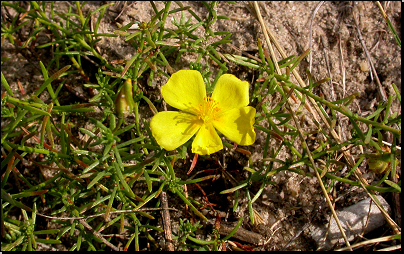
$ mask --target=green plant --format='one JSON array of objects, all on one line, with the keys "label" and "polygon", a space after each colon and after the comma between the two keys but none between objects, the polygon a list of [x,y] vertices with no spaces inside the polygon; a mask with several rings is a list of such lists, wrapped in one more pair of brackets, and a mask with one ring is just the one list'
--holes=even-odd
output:
[{"label": "green plant", "polygon": [[[317,178],[325,196],[329,194],[337,182],[359,187],[368,192],[401,193],[401,181],[396,181],[399,151],[396,147],[401,137],[401,115],[397,112],[389,114],[393,103],[402,103],[399,88],[392,84],[395,94],[390,95],[386,102],[380,102],[376,111],[365,117],[352,112],[349,107],[358,94],[352,94],[335,101],[329,101],[314,91],[327,81],[327,77],[316,81],[307,70],[308,84],[304,83],[295,69],[310,52],[289,56],[281,53],[282,59],[277,59],[269,45],[276,44],[273,40],[265,48],[259,38],[257,42],[258,57],[232,54],[223,50],[224,46],[232,42],[229,31],[213,31],[216,21],[228,19],[217,14],[219,1],[202,2],[206,15],[198,16],[190,7],[178,2],[164,2],[161,10],[151,1],[152,19],[122,25],[111,34],[97,32],[106,12],[115,3],[105,4],[92,11],[85,11],[86,3],[76,2],[67,5],[66,12],[54,11],[55,2],[15,2],[1,1],[2,9],[12,10],[15,15],[7,15],[1,25],[2,46],[5,40],[29,52],[23,56],[38,64],[43,81],[29,96],[21,89],[13,90],[2,70],[1,83],[5,91],[1,97],[2,134],[1,141],[2,160],[1,201],[2,250],[36,250],[45,246],[62,243],[68,250],[121,250],[117,246],[121,244],[124,250],[161,249],[156,239],[163,231],[156,222],[160,212],[165,209],[160,194],[166,191],[179,207],[187,207],[192,220],[179,218],[178,234],[173,238],[177,249],[219,250],[232,237],[243,222],[242,216],[229,235],[219,236],[219,222],[208,232],[210,240],[200,240],[197,230],[207,230],[202,222],[213,218],[200,211],[205,208],[218,217],[217,212],[204,191],[212,186],[213,181],[227,176],[230,183],[215,194],[234,200],[229,210],[235,211],[243,201],[240,196],[245,194],[248,211],[247,221],[253,225],[260,224],[260,215],[254,207],[261,199],[265,189],[276,184],[274,177],[282,171],[289,171],[306,178]],[[254,128],[263,135],[262,158],[253,157],[247,148],[224,142],[225,149],[221,153],[194,158],[190,169],[202,164],[201,170],[191,177],[187,176],[192,139],[172,151],[167,151],[157,144],[150,127],[150,118],[164,109],[156,81],[163,82],[178,70],[177,64],[188,55],[193,55],[196,60],[188,61],[189,69],[200,71],[208,93],[212,92],[221,76],[236,66],[256,75],[251,85],[249,105],[256,109]],[[121,65],[99,53],[96,44],[106,37],[121,38],[133,48],[133,56]],[[382,175],[379,181],[369,184],[361,177],[359,167],[365,161]],[[351,127],[352,136],[343,142],[334,130],[341,116],[346,116]],[[243,157],[233,178],[223,159],[235,157],[233,152]],[[78,102],[63,93],[75,91],[70,87],[72,78],[87,96],[79,95],[82,100]],[[346,148],[354,146],[366,147],[366,154],[353,158]],[[316,128],[302,128],[304,117],[312,117]],[[386,133],[392,137],[391,149],[387,150],[382,140]],[[96,71],[90,72],[85,68],[89,60],[96,63]],[[46,50],[50,58],[35,55],[35,50]],[[306,142],[312,137],[319,144],[313,149]],[[166,25],[177,13],[181,17],[172,19],[173,29]],[[203,195],[188,188],[198,186]],[[280,157],[281,151],[288,151],[288,158]],[[2,66],[6,65],[11,58],[2,58]],[[270,104],[270,98],[281,98]],[[131,28],[135,23],[138,28],[133,32]],[[47,222],[38,224],[38,217]],[[276,138],[277,145],[270,144]],[[315,133],[324,138],[315,138]],[[391,222],[393,230],[398,228]],[[50,38],[45,42],[38,39]],[[39,58],[29,58],[30,54]]]}]

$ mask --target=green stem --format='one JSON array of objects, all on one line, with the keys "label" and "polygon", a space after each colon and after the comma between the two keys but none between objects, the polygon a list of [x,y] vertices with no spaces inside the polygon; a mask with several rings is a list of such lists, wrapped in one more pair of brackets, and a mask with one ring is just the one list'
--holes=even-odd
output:
[{"label": "green stem", "polygon": [[346,107],[342,105],[343,106],[337,106],[326,100],[320,97],[313,94],[312,92],[298,86],[292,83],[287,83],[286,86],[291,87],[304,94],[324,104],[328,107],[337,111],[345,115],[351,119],[357,120],[367,124],[369,125],[372,124],[372,126],[377,127],[390,132],[397,135],[401,136],[401,131],[385,125],[378,122],[372,121],[354,114]]}]

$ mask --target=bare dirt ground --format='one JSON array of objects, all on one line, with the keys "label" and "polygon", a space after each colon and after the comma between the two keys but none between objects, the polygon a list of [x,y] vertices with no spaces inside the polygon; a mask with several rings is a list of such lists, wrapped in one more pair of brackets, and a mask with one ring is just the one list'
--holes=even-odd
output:
[{"label": "bare dirt ground", "polygon": [[[382,98],[370,70],[369,63],[358,35],[352,12],[357,16],[363,39],[375,67],[383,89],[387,95],[394,94],[391,83],[395,83],[401,92],[401,50],[394,39],[376,5],[372,2],[324,2],[313,15],[320,2],[292,1],[276,2],[260,2],[263,18],[287,54],[301,55],[308,47],[312,48],[311,65],[308,58],[304,59],[298,68],[300,75],[306,79],[305,70],[309,68],[315,81],[329,76],[332,80],[315,88],[316,94],[322,94],[327,100],[334,101],[355,93],[359,93],[354,102],[349,105],[349,109],[360,116],[366,116],[375,111],[377,104]],[[215,208],[223,213],[222,224],[231,225],[242,215],[244,219],[242,226],[245,230],[259,234],[264,244],[258,246],[245,242],[257,250],[316,250],[316,245],[310,238],[310,229],[304,227],[309,224],[318,225],[325,224],[324,217],[329,211],[316,179],[302,176],[288,171],[283,171],[273,176],[272,180],[276,183],[267,187],[260,198],[254,204],[254,208],[262,218],[262,222],[257,225],[252,225],[249,220],[246,193],[241,191],[239,205],[235,212],[232,211],[234,194],[224,195],[217,194],[230,186],[223,176],[216,181],[201,184],[211,203],[218,204]],[[228,16],[230,20],[217,20],[212,31],[227,31],[233,34],[230,38],[234,47],[224,46],[223,51],[240,54],[245,51],[258,57],[257,39],[265,40],[260,25],[247,2],[238,2],[231,4],[220,2],[218,6],[218,15]],[[100,33],[111,33],[118,28],[115,22],[123,24],[133,21],[149,21],[154,13],[149,2],[120,2],[110,8],[100,26]],[[28,93],[41,85],[42,77],[39,69],[19,53],[7,66],[2,66],[2,70],[11,87],[17,91],[17,79],[22,83]],[[109,60],[129,60],[135,50],[121,38],[107,37],[98,44],[101,54]],[[360,189],[336,183],[336,210],[351,205],[366,197],[365,193]],[[238,175],[248,158],[243,155],[226,149],[214,155],[217,159],[226,165],[236,179],[244,179],[243,175]],[[383,2],[384,9],[401,38],[401,2]],[[262,147],[265,141],[264,133],[257,130],[257,143],[247,148],[253,155],[253,167],[258,168],[263,162]],[[173,233],[178,232],[178,218],[185,218],[183,202],[169,195],[168,205],[180,211],[170,213]],[[253,85],[257,76],[252,70],[232,64],[228,71]],[[201,2],[183,1],[183,6],[189,6],[201,17],[207,16],[206,9]],[[157,77],[154,82],[155,89],[148,92],[151,100],[160,98],[159,87],[166,82],[166,77]],[[351,132],[347,119],[341,118],[339,130],[345,140],[350,138]],[[204,168],[221,168],[215,162],[201,159],[194,170],[195,173]],[[172,63],[172,67],[177,70],[189,67],[189,61],[193,56],[189,53],[177,64]],[[192,157],[182,162],[177,162],[176,168],[183,169],[183,173],[179,172],[178,177],[187,178],[186,174]],[[366,162],[359,167],[369,182],[377,181],[380,177],[366,170]],[[206,230],[213,226],[214,217],[202,230],[196,232],[198,238],[208,240]],[[142,105],[140,115],[144,118],[150,118],[152,114],[146,105]],[[89,2],[86,6],[87,10],[94,10],[106,2]],[[190,195],[194,197],[202,196],[197,188],[189,188]],[[61,10],[67,8],[67,2],[57,2],[55,8]],[[396,102],[392,107],[392,111],[401,113],[401,106]],[[316,126],[308,119],[305,128],[314,128]],[[279,158],[289,158],[289,154],[284,150]],[[274,106],[281,98],[276,96],[271,99]],[[279,141],[272,140],[270,146],[279,146]],[[7,45],[2,48],[2,54],[8,54]],[[381,235],[389,230],[387,226],[379,231]],[[164,247],[164,235],[160,234],[159,239]],[[155,225],[162,228],[162,222],[159,218]],[[155,2],[158,9],[163,8],[163,3]],[[352,149],[352,155],[359,155],[359,151]],[[72,87],[81,86],[77,81]],[[300,150],[300,144],[296,144],[296,149]],[[386,196],[386,200],[390,201],[392,197]],[[312,31],[310,44],[310,26]],[[173,2],[172,9],[177,7]],[[359,126],[365,130],[367,126]],[[185,12],[187,18],[191,15]],[[114,20],[121,13],[120,18]],[[176,13],[177,19],[181,15]]]}]

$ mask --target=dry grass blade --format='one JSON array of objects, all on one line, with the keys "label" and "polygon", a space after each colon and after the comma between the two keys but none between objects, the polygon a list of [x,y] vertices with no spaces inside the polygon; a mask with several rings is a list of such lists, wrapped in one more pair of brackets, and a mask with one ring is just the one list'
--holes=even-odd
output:
[{"label": "dry grass blade", "polygon": [[313,158],[305,140],[303,135],[299,121],[296,118],[295,114],[290,105],[291,104],[287,104],[289,112],[290,112],[296,125],[302,143],[303,143],[309,158],[316,174],[318,181],[323,192],[324,196],[326,199],[333,216],[345,241],[346,244],[350,251],[350,244],[346,235],[344,231],[337,215],[335,211],[334,206],[331,201],[329,197],[326,189],[323,183],[320,175],[316,166]]},{"label": "dry grass blade", "polygon": [[[260,23],[263,30],[264,35],[266,39],[267,44],[270,45],[273,43],[280,54],[282,58],[287,58],[287,56],[283,49],[264,22],[261,15],[258,16],[259,20],[260,18]],[[298,82],[298,83],[302,88],[306,85],[303,80],[300,76],[296,69],[292,69],[292,73]],[[305,106],[313,116],[315,121],[319,124],[318,115],[312,109],[311,105],[306,103]],[[320,110],[317,105],[312,98],[308,98],[310,102],[314,107],[321,118],[322,117],[323,121],[327,122],[326,121]],[[255,8],[257,8],[256,12],[260,14],[258,7],[258,3]],[[278,68],[277,69],[277,73],[279,74],[281,73],[278,66]],[[275,59],[275,53],[274,53],[270,55]],[[278,62],[274,61],[275,67],[279,65],[276,63]],[[328,127],[329,129],[329,124]]]},{"label": "dry grass blade", "polygon": [[[396,30],[391,23],[390,20],[387,15],[379,1],[375,1],[375,3],[379,8],[388,26],[392,31],[398,45],[401,47],[401,41],[396,32],[395,32]],[[388,3],[390,2],[387,2],[386,6],[388,6]]]},{"label": "dry grass blade", "polygon": [[270,38],[269,39],[267,28],[262,17],[257,1],[254,1],[254,9],[256,12],[257,17],[261,25],[262,30],[266,40],[269,50],[270,50],[270,54],[276,69],[276,71],[278,74],[282,74],[281,73],[276,56],[275,55]]},{"label": "dry grass blade", "polygon": [[[394,236],[387,236],[373,239],[365,241],[355,244],[354,244],[350,247],[355,248],[363,247],[370,244],[377,244],[382,242],[391,241],[397,239],[397,235],[392,235]],[[336,250],[338,251],[345,251],[349,249],[345,247],[343,248]],[[401,245],[398,245],[397,248],[396,248],[390,250],[400,249],[401,247]],[[394,247],[393,245],[392,247]]]}]

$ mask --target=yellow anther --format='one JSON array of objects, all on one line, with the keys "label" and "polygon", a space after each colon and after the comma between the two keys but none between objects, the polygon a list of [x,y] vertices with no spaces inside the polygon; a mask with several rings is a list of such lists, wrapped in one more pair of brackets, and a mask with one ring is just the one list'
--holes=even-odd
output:
[{"label": "yellow anther", "polygon": [[216,107],[218,106],[218,104],[215,100],[210,97],[204,97],[205,104],[204,102],[203,106],[201,103],[199,106],[199,110],[198,119],[200,119],[204,121],[205,123],[210,121],[213,119],[215,119],[216,113],[220,111],[220,108]]}]

